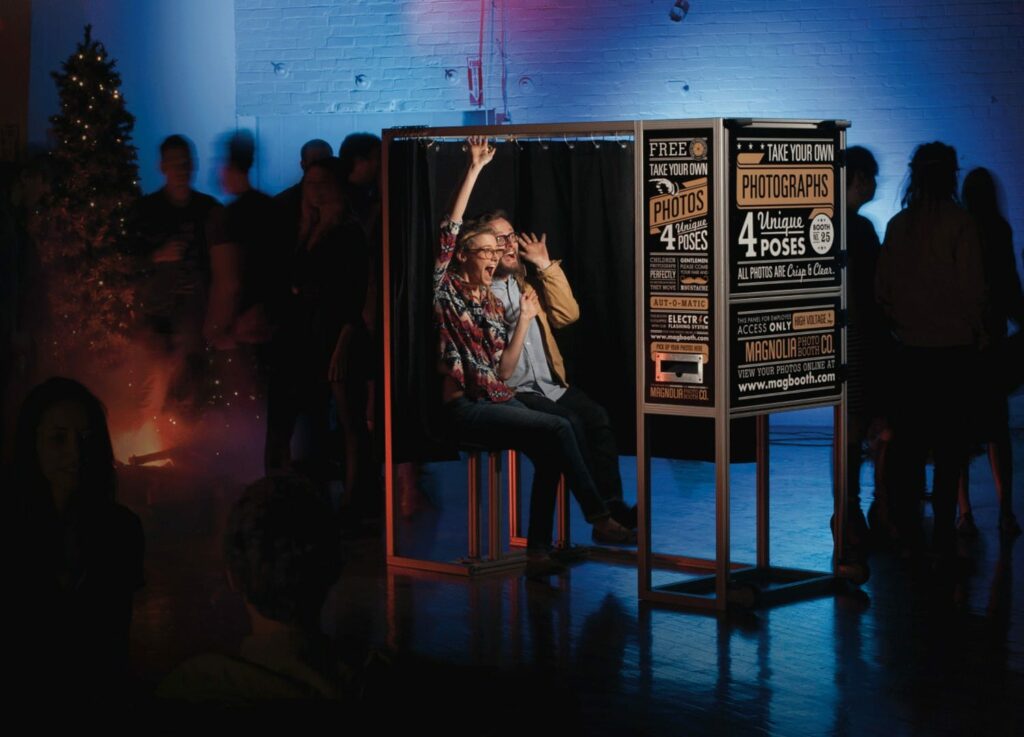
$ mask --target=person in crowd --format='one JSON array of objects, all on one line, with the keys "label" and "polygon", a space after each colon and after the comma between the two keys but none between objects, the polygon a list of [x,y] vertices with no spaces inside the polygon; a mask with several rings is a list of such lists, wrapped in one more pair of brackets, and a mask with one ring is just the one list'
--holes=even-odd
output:
[{"label": "person in crowd", "polygon": [[[999,528],[1001,533],[1011,536],[1020,535],[1021,529],[1012,509],[1013,464],[1009,422],[1008,394],[1012,387],[1007,373],[1013,361],[1007,350],[1008,321],[1012,320],[1019,328],[1024,327],[1024,300],[1014,254],[1012,230],[999,209],[995,179],[986,168],[975,168],[965,177],[962,190],[962,203],[974,219],[979,233],[988,299],[983,317],[984,330],[990,341],[981,358],[982,400],[977,439],[986,443],[999,506]],[[969,496],[969,464],[965,464],[960,477],[958,532],[968,536],[976,535],[977,531]]]},{"label": "person in crowd", "polygon": [[12,611],[18,620],[12,648],[16,656],[12,671],[36,690],[45,682],[47,694],[82,698],[107,698],[126,682],[133,593],[143,585],[144,536],[138,516],[116,502],[117,481],[112,447],[103,405],[85,386],[69,378],[53,377],[32,389],[25,399],[17,419],[13,481],[7,491],[14,501],[7,538],[18,558],[13,568]]},{"label": "person in crowd", "polygon": [[846,181],[848,284],[847,296],[848,316],[847,345],[848,374],[847,487],[848,510],[847,519],[848,542],[855,551],[862,549],[867,540],[867,525],[861,508],[860,493],[860,476],[865,442],[869,442],[874,449],[875,491],[874,510],[880,527],[885,525],[888,518],[884,466],[886,448],[890,435],[885,418],[887,404],[884,367],[891,362],[887,323],[875,296],[875,277],[881,246],[873,224],[858,211],[874,198],[878,165],[872,153],[864,147],[856,146],[846,149]]},{"label": "person in crowd", "polygon": [[[330,143],[322,139],[311,139],[304,143],[300,149],[300,156],[299,163],[303,174],[312,162],[322,159],[332,157],[334,153]],[[274,197],[279,203],[286,201],[298,211],[301,205],[302,184],[301,180]]]},{"label": "person in crowd", "polygon": [[932,547],[940,567],[955,555],[955,512],[958,477],[969,452],[968,430],[976,378],[977,349],[985,342],[983,311],[986,300],[981,248],[973,218],[957,203],[957,157],[955,149],[939,141],[918,146],[910,163],[909,181],[903,199],[904,208],[889,221],[876,275],[877,295],[899,343],[894,364],[893,440],[889,458],[892,475],[891,493],[897,524],[909,537],[920,533],[913,513],[920,494],[919,480],[930,449],[935,464],[932,503],[934,519]]},{"label": "person in crowd", "polygon": [[150,407],[158,413],[167,394],[179,402],[195,399],[205,366],[202,328],[209,295],[211,252],[226,242],[223,207],[216,199],[192,188],[194,169],[193,145],[182,135],[170,135],[160,144],[160,170],[164,178],[164,187],[137,200],[129,225],[134,240],[141,278],[140,303],[146,343],[158,357],[154,393]]},{"label": "person in crowd", "polygon": [[381,158],[381,139],[372,133],[355,133],[347,136],[339,146],[338,155],[346,185],[346,195],[350,201],[354,216],[364,228],[369,238],[379,237],[381,203],[380,180]]},{"label": "person in crowd", "polygon": [[230,349],[242,344],[257,345],[257,364],[265,370],[264,346],[269,342],[287,290],[287,280],[282,275],[282,248],[274,241],[273,202],[270,197],[252,186],[249,173],[255,159],[255,144],[251,133],[243,130],[235,133],[228,140],[226,157],[220,172],[223,190],[234,198],[225,210],[225,241],[211,250],[213,283],[205,328],[206,339],[217,349]]},{"label": "person in crowd", "polygon": [[312,483],[297,476],[277,476],[263,479],[249,486],[230,512],[224,537],[224,552],[230,586],[242,596],[252,633],[242,642],[238,656],[209,653],[185,661],[163,679],[156,692],[159,698],[177,702],[243,707],[265,702],[338,700],[350,694],[353,673],[339,659],[331,642],[321,632],[320,613],[328,592],[340,576],[342,561],[336,526],[329,505],[316,491]]},{"label": "person in crowd", "polygon": [[[354,218],[363,228],[368,251],[366,278],[367,282],[362,317],[369,336],[371,349],[365,405],[354,410],[363,410],[370,431],[375,466],[383,461],[382,413],[383,401],[383,338],[379,328],[382,319],[383,305],[380,288],[383,235],[381,212],[381,139],[372,133],[354,133],[345,137],[338,149],[340,167],[345,184],[345,194]],[[403,508],[411,512],[410,501],[419,499],[415,484],[416,473],[414,464],[402,462],[397,464],[397,476]],[[383,509],[383,496],[380,492],[379,474],[374,475],[378,480],[370,496],[366,496],[363,513],[369,516],[379,516]]]},{"label": "person in crowd", "polygon": [[[572,424],[577,440],[600,495],[614,520],[627,529],[635,530],[637,526],[636,506],[625,505],[615,439],[607,412],[581,390],[567,383],[564,362],[552,330],[574,324],[579,318],[579,308],[560,262],[550,258],[545,236],[524,233],[517,235],[503,211],[495,211],[480,217],[479,222],[490,226],[503,253],[495,272],[491,289],[503,306],[510,329],[514,331],[518,320],[519,297],[526,291],[536,292],[541,310],[529,324],[527,337],[515,369],[506,383],[515,390],[517,399],[529,408],[563,417]],[[596,527],[593,532],[595,542],[606,542]]]},{"label": "person in crowd", "polygon": [[364,414],[369,345],[362,315],[366,284],[366,246],[361,228],[350,216],[345,199],[341,169],[337,158],[327,158],[310,163],[303,178],[303,218],[299,230],[289,297],[275,341],[265,461],[268,471],[291,467],[290,442],[296,419],[303,413],[312,413],[320,441],[319,456],[325,458],[329,405],[332,399],[343,437],[346,502],[356,503],[366,491],[365,478],[369,464],[368,437]]},{"label": "person in crowd", "polygon": [[[277,194],[274,199],[278,224],[276,236],[284,249],[290,254],[294,249],[295,240],[302,214],[302,182],[300,181]],[[329,143],[321,139],[311,139],[301,146],[299,164],[303,174],[312,162],[333,156],[333,151]]]},{"label": "person in crowd", "polygon": [[[350,208],[352,218],[359,223],[365,234],[368,252],[367,284],[363,315],[363,320],[373,339],[374,345],[378,345],[378,327],[382,305],[379,298],[380,256],[382,246],[380,172],[381,139],[375,135],[368,133],[355,133],[345,137],[339,148],[339,165],[344,184],[344,193]],[[368,420],[373,421],[372,406],[367,413]]]},{"label": "person in crowd", "polygon": [[445,418],[456,440],[463,443],[521,450],[535,465],[535,481],[531,498],[528,537],[527,575],[541,575],[559,570],[561,565],[549,556],[555,499],[551,485],[542,481],[563,472],[586,517],[605,539],[626,543],[636,538],[610,516],[582,456],[570,421],[556,415],[531,410],[518,401],[506,381],[514,374],[531,323],[540,311],[539,297],[533,289],[521,293],[517,320],[514,330],[510,330],[500,301],[490,292],[494,274],[505,248],[499,246],[492,227],[472,223],[463,230],[461,221],[480,171],[493,159],[494,150],[483,137],[468,138],[470,161],[448,217],[441,226],[440,246],[433,273],[435,319],[439,332]]}]

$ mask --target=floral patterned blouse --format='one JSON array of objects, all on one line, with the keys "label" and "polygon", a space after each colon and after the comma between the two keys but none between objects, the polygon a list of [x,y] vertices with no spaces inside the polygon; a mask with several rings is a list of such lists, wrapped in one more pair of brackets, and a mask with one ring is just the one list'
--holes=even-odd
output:
[{"label": "floral patterned blouse", "polygon": [[499,378],[496,370],[508,339],[508,327],[504,318],[504,309],[498,300],[485,298],[481,301],[474,297],[471,289],[457,273],[448,268],[455,251],[460,222],[445,221],[441,226],[440,248],[434,267],[433,277],[435,321],[439,329],[441,370],[452,378],[469,399],[502,403],[514,397],[514,391]]}]

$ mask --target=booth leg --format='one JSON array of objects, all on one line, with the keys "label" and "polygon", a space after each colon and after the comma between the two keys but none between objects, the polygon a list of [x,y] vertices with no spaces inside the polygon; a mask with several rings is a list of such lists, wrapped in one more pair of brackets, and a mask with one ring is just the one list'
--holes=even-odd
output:
[{"label": "booth leg", "polygon": [[650,482],[650,456],[647,443],[648,431],[648,419],[645,413],[638,411],[637,428],[637,447],[636,466],[638,518],[638,542],[637,555],[639,596],[643,599],[650,595],[652,583],[651,569],[652,557],[651,543]]},{"label": "booth leg", "polygon": [[488,457],[488,560],[493,561],[501,557],[500,522],[499,480],[500,472],[500,453],[491,451]]},{"label": "booth leg", "polygon": [[730,424],[728,416],[716,417],[715,426],[716,508],[716,559],[715,582],[715,610],[724,611],[728,608],[728,589],[731,571],[730,558]]},{"label": "booth leg", "polygon": [[558,530],[556,547],[560,549],[568,549],[571,545],[569,515],[569,509],[564,476],[559,478],[557,493],[557,514]]},{"label": "booth leg", "polygon": [[834,522],[833,526],[834,548],[834,566],[837,571],[839,565],[845,561],[845,535],[847,510],[846,497],[846,434],[844,405],[845,395],[841,403],[834,408],[833,457],[833,474]]},{"label": "booth leg", "polygon": [[510,540],[514,541],[522,536],[521,529],[521,506],[519,494],[519,461],[517,451],[509,449],[507,453],[506,463],[507,467],[507,479],[509,530]]},{"label": "booth leg", "polygon": [[468,501],[468,558],[473,559],[480,558],[480,506],[481,501],[479,483],[479,454],[473,451],[469,456],[467,467]]},{"label": "booth leg", "polygon": [[756,511],[757,539],[756,562],[758,568],[766,568],[770,567],[769,488],[770,469],[769,452],[769,416],[765,414],[756,417]]}]

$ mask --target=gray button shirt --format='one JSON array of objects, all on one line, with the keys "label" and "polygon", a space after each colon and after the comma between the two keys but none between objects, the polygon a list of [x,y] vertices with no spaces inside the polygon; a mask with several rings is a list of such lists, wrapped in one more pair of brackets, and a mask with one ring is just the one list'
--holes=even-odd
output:
[{"label": "gray button shirt", "polygon": [[[537,319],[533,319],[530,323],[515,371],[506,383],[517,392],[530,392],[540,394],[553,401],[557,401],[567,389],[556,382],[550,370],[547,358],[544,341]],[[504,306],[506,320],[509,324],[510,334],[514,330],[519,318],[519,304],[521,291],[513,276],[502,281],[496,280],[492,283],[492,290]]]}]

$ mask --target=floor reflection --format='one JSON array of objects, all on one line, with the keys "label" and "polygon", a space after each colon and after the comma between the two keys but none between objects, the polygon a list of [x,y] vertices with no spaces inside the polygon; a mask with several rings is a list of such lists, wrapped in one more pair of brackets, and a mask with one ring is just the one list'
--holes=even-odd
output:
[{"label": "floor reflection", "polygon": [[[1018,734],[1024,693],[1024,621],[1022,544],[1000,543],[995,531],[996,508],[986,471],[979,462],[971,474],[976,517],[983,533],[964,549],[973,564],[937,585],[932,572],[890,555],[872,556],[872,579],[859,591],[720,618],[639,605],[634,568],[586,560],[547,582],[531,582],[512,574],[473,579],[385,569],[381,542],[366,540],[348,545],[349,566],[330,596],[324,618],[327,632],[356,649],[370,643],[464,669],[488,683],[499,676],[543,688],[571,702],[563,715],[585,734],[810,734],[867,735]],[[187,655],[238,642],[244,625],[239,602],[223,578],[217,531],[236,490],[206,483],[204,495],[150,497],[132,492],[130,479],[127,500],[142,514],[150,540],[147,585],[137,602],[132,648],[138,674],[148,684]],[[796,567],[827,568],[831,549],[828,449],[813,432],[773,435],[772,480],[773,562]],[[663,551],[707,556],[712,551],[713,477],[705,464],[655,463],[656,542]],[[403,529],[403,543],[443,560],[464,554],[464,468],[431,468],[433,507]],[[734,470],[734,557],[754,559],[753,466]],[[589,529],[575,516],[574,539],[585,543]],[[1015,435],[1017,468],[1024,468],[1024,438]],[[633,473],[632,459],[622,459],[627,485]],[[1024,519],[1024,495],[1017,493],[1016,514]],[[865,474],[865,504],[871,499],[870,481]],[[494,719],[515,721],[515,709]]]}]

